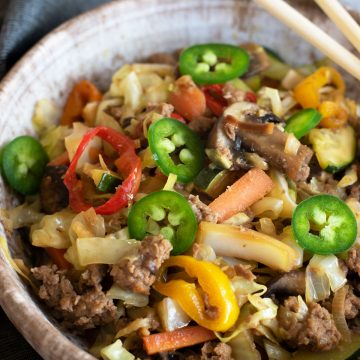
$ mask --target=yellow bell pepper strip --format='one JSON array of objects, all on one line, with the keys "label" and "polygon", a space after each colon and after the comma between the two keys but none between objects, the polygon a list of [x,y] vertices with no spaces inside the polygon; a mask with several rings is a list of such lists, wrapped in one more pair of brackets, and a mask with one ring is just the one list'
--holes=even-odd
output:
[{"label": "yellow bell pepper strip", "polygon": [[345,90],[345,84],[341,76],[337,70],[331,67],[320,67],[319,69],[309,76],[303,80],[295,87],[294,92],[294,97],[296,101],[300,103],[303,108],[318,108],[320,105],[320,89],[326,85],[331,84],[335,85],[339,94],[344,94]]},{"label": "yellow bell pepper strip", "polygon": [[[226,331],[234,325],[239,315],[239,307],[229,279],[221,269],[213,263],[197,260],[190,256],[181,255],[172,257],[165,262],[160,270],[160,276],[153,286],[156,291],[177,301],[180,306],[188,316],[200,325],[210,330],[223,332]],[[178,267],[183,268],[190,277],[197,279],[197,283],[185,281],[181,279],[171,280],[167,282],[162,281],[164,273],[170,267]],[[207,311],[203,296],[205,292],[208,302],[211,307],[211,313]]]},{"label": "yellow bell pepper strip", "polygon": [[320,104],[318,110],[322,115],[322,119],[319,125],[326,128],[339,128],[346,125],[348,118],[348,114],[346,110],[338,103],[333,101],[325,101]]}]

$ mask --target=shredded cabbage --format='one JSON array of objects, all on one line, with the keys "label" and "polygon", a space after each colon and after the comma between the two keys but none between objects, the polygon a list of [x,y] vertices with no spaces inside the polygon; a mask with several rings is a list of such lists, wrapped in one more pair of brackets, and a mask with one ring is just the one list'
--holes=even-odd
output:
[{"label": "shredded cabbage", "polygon": [[123,289],[116,284],[113,284],[106,294],[106,296],[112,299],[122,300],[124,304],[125,305],[129,305],[137,307],[143,307],[148,305],[149,301],[149,296],[144,294],[136,293],[126,289]]},{"label": "shredded cabbage", "polygon": [[346,170],[345,174],[342,178],[338,183],[337,185],[338,187],[343,188],[352,185],[357,182],[358,179],[356,165],[355,165]]},{"label": "shredded cabbage", "polygon": [[346,277],[339,264],[338,258],[334,255],[320,256],[322,255],[314,255],[306,268],[306,274],[305,278],[306,288],[306,301],[308,302],[312,301],[317,302],[325,299],[330,296],[330,289],[335,292],[341,288],[346,282]]},{"label": "shredded cabbage", "polygon": [[70,227],[75,215],[74,213],[68,210],[63,210],[50,215],[45,215],[38,223],[34,223],[31,227],[30,233],[31,241],[33,246],[42,247],[51,247],[59,249],[67,249],[71,244],[69,235],[69,231]]},{"label": "shredded cabbage", "polygon": [[75,247],[78,256],[79,262],[82,267],[90,264],[115,264],[124,256],[134,253],[140,245],[139,241],[133,239],[129,239],[125,234],[127,234],[127,229],[123,229],[116,233],[103,237],[76,238]]},{"label": "shredded cabbage", "polygon": [[[70,162],[72,160],[79,145],[85,134],[91,129],[82,123],[76,121],[73,125],[73,131],[70,136],[65,137],[65,147],[69,155]],[[101,138],[94,137],[89,143],[86,148],[83,152],[77,164],[77,169],[80,169],[86,163],[91,163],[89,153],[90,149],[93,148],[100,149],[102,144]]]},{"label": "shredded cabbage", "polygon": [[64,139],[72,133],[72,131],[69,127],[65,126],[56,126],[58,127],[53,127],[46,130],[40,135],[40,142],[44,148],[50,160],[54,159],[60,155],[65,152]]},{"label": "shredded cabbage", "polygon": [[267,287],[264,285],[256,283],[253,279],[252,281],[240,276],[236,276],[231,279],[231,284],[236,298],[239,306],[241,308],[248,300],[248,295],[251,294],[257,293],[258,297],[262,295],[267,291]]},{"label": "shredded cabbage", "polygon": [[153,324],[153,319],[147,317],[145,318],[138,318],[128,324],[124,327],[119,330],[115,336],[115,339],[117,339],[124,336],[127,336],[133,333],[142,328],[147,329],[148,329],[152,328]]},{"label": "shredded cabbage", "polygon": [[35,106],[34,113],[32,120],[33,125],[35,129],[40,136],[44,131],[56,126],[59,120],[61,113],[61,108],[54,103],[54,102],[47,99],[42,99],[37,102]]},{"label": "shredded cabbage", "polygon": [[267,217],[271,219],[277,219],[280,215],[283,209],[283,201],[280,199],[276,197],[266,196],[256,202],[251,206],[251,210],[254,216],[257,217]]},{"label": "shredded cabbage", "polygon": [[283,205],[281,210],[279,216],[283,218],[291,218],[294,210],[296,206],[296,202],[293,198],[290,193],[289,185],[284,175],[278,171],[274,170],[270,170],[270,176],[273,181],[274,186],[268,196],[282,200]]},{"label": "shredded cabbage", "polygon": [[[261,298],[258,294],[250,295],[249,293],[248,298],[250,304],[246,304],[241,310],[239,318],[235,326],[233,331],[226,333],[224,336],[217,332],[215,333],[219,340],[223,342],[228,342],[233,339],[245,330],[252,329],[257,329],[259,325],[262,325],[263,320],[270,320],[276,318],[278,306],[269,298]],[[256,311],[252,313],[249,309],[245,310],[245,306],[251,304]],[[246,315],[246,311],[250,312]]]},{"label": "shredded cabbage", "polygon": [[166,64],[126,64],[115,73],[112,79],[112,83],[110,89],[110,97],[123,98],[124,102],[122,113],[122,119],[134,115],[145,108],[146,105],[150,102],[166,102],[168,97],[170,85],[174,83],[174,67]]},{"label": "shredded cabbage", "polygon": [[256,227],[256,229],[260,232],[261,232],[270,236],[276,237],[276,230],[275,226],[273,222],[270,218],[263,217],[259,219],[259,223]]},{"label": "shredded cabbage", "polygon": [[216,256],[215,252],[211,246],[204,244],[194,243],[193,247],[192,248],[192,255],[195,259],[200,260],[212,262],[216,260]]},{"label": "shredded cabbage", "polygon": [[158,303],[157,308],[157,312],[162,326],[165,331],[172,331],[185,326],[190,323],[191,319],[182,309],[178,303],[174,300],[168,297],[167,297]]},{"label": "shredded cabbage", "polygon": [[236,226],[243,225],[251,221],[252,220],[250,216],[247,214],[243,212],[239,212],[223,222],[225,224],[234,225]]},{"label": "shredded cabbage", "polygon": [[19,275],[29,283],[36,292],[37,292],[37,288],[36,286],[31,279],[30,276],[21,269],[12,257],[8,246],[7,241],[4,237],[0,236],[0,249],[2,249],[4,255],[7,260],[11,266],[16,272]]},{"label": "shredded cabbage", "polygon": [[269,99],[271,103],[272,112],[276,115],[280,117],[284,114],[283,111],[279,91],[276,89],[268,87],[263,87],[259,92],[260,97],[259,97],[258,101],[262,102],[265,100]]},{"label": "shredded cabbage", "polygon": [[123,104],[122,103],[121,99],[115,98],[117,99],[108,99],[101,101],[97,108],[96,116],[95,121],[95,126],[106,126],[112,128],[117,131],[122,133],[123,131],[121,127],[117,121],[110,115],[105,111],[110,107],[116,106],[120,106]]},{"label": "shredded cabbage", "polygon": [[164,186],[163,189],[164,190],[172,191],[176,183],[177,177],[177,175],[172,173],[170,173]]},{"label": "shredded cabbage", "polygon": [[135,356],[133,355],[123,347],[121,340],[117,339],[114,343],[103,348],[100,353],[102,358],[105,360],[134,360]]},{"label": "shredded cabbage", "polygon": [[269,359],[270,360],[290,360],[291,356],[289,352],[288,352],[284,349],[278,344],[270,341],[266,339],[264,339],[264,347],[266,352]]},{"label": "shredded cabbage", "polygon": [[278,236],[279,240],[283,241],[283,242],[291,247],[296,251],[298,255],[296,258],[297,260],[295,265],[299,268],[303,266],[304,256],[304,250],[297,242],[294,237],[291,226],[288,226],[284,228],[282,233]]},{"label": "shredded cabbage", "polygon": [[228,344],[232,349],[231,353],[231,357],[235,360],[261,360],[261,356],[255,345],[253,336],[250,330],[245,330],[228,342]]},{"label": "shredded cabbage", "polygon": [[1,220],[8,231],[12,231],[19,228],[31,226],[34,223],[40,221],[44,214],[40,212],[40,202],[38,198],[37,200],[30,204],[24,203],[14,208],[8,209],[0,209],[0,216]]},{"label": "shredded cabbage", "polygon": [[342,288],[335,292],[332,303],[332,313],[336,328],[338,329],[342,336],[342,340],[347,342],[351,340],[351,332],[348,326],[345,315],[345,302],[349,288],[349,286],[345,284]]}]

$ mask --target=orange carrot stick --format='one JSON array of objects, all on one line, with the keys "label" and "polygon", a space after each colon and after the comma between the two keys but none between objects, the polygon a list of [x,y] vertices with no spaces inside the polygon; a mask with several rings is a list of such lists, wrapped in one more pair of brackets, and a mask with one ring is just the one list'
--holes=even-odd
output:
[{"label": "orange carrot stick", "polygon": [[71,125],[73,122],[82,120],[82,112],[84,108],[88,102],[97,101],[101,101],[102,95],[99,91],[94,84],[89,81],[85,80],[80,80],[73,88],[68,97],[65,105],[63,114],[60,121],[60,125]]},{"label": "orange carrot stick", "polygon": [[250,170],[232,185],[223,193],[218,196],[214,201],[209,204],[210,209],[217,214],[220,222],[224,221],[239,212],[243,211],[270,192],[273,186],[273,183],[270,177],[262,170],[258,168],[254,168]]},{"label": "orange carrot stick", "polygon": [[57,265],[59,269],[69,269],[73,266],[64,258],[64,254],[66,251],[66,249],[60,249],[49,247],[48,247],[44,249],[46,250],[46,251],[54,263],[55,264]]},{"label": "orange carrot stick", "polygon": [[206,108],[206,101],[205,96],[201,90],[194,83],[189,76],[181,76],[175,83],[175,87],[173,91],[169,94],[169,101],[174,107],[176,112],[187,120],[191,121],[200,116],[205,112]]},{"label": "orange carrot stick", "polygon": [[156,353],[179,349],[208,341],[216,338],[214,332],[200,326],[188,326],[183,328],[182,328],[169,332],[158,333],[143,337],[143,341],[144,347],[148,355],[151,355]]},{"label": "orange carrot stick", "polygon": [[69,164],[69,158],[68,153],[66,150],[65,152],[61,154],[57,157],[50,161],[47,165],[50,166],[54,166],[65,165]]}]

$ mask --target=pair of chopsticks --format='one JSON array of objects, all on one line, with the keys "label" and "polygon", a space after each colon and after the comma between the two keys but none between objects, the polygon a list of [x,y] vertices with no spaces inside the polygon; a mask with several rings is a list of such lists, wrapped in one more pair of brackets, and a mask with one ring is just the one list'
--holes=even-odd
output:
[{"label": "pair of chopsticks", "polygon": [[[271,14],[290,28],[298,33],[302,37],[325,54],[329,58],[335,63],[341,67],[360,81],[360,60],[353,54],[305,17],[291,6],[282,0],[254,0]],[[360,27],[338,0],[314,0],[335,24],[343,34],[353,45],[360,53]]]}]

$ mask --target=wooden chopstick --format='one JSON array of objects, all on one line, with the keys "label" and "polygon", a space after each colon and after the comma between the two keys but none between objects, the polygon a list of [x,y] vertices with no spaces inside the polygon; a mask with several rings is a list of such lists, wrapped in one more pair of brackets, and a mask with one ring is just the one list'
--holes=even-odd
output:
[{"label": "wooden chopstick", "polygon": [[334,62],[360,81],[360,60],[353,54],[337,42],[295,9],[282,0],[254,0],[271,14],[290,28],[297,32],[302,37],[321,51]]},{"label": "wooden chopstick", "polygon": [[344,35],[353,45],[360,53],[360,27],[357,23],[352,17],[338,0],[315,0],[316,2],[322,9],[327,15],[336,25]]}]

